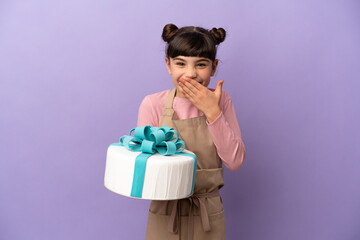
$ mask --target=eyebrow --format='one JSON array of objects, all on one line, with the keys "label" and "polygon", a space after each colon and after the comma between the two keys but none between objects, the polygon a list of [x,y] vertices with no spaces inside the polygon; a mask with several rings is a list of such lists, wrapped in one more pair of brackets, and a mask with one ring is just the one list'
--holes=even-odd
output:
[{"label": "eyebrow", "polygon": [[[197,62],[204,61],[209,62],[211,61],[207,60],[209,59],[203,58],[196,61]],[[177,57],[175,57],[174,60],[186,61],[184,59]]]}]

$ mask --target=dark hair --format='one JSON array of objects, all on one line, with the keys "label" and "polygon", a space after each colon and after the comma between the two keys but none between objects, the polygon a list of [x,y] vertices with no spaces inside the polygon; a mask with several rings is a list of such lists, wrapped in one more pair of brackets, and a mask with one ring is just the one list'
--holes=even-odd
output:
[{"label": "dark hair", "polygon": [[189,26],[183,27],[179,29],[176,25],[172,24],[168,24],[164,26],[162,36],[163,40],[168,43],[166,49],[166,56],[173,58],[181,55],[184,56],[193,56],[209,58],[210,60],[215,61],[216,55],[217,45],[224,41],[226,34],[225,30],[222,28],[212,28],[210,31],[200,27]]}]

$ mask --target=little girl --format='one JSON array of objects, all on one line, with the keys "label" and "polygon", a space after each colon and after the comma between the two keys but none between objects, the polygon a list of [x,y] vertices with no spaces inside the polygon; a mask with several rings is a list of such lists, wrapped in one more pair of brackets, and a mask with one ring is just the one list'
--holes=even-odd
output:
[{"label": "little girl", "polygon": [[222,164],[234,171],[240,168],[245,158],[245,150],[232,101],[228,93],[222,90],[223,79],[218,82],[215,91],[207,88],[210,82],[210,78],[215,74],[218,63],[216,56],[217,45],[224,41],[226,33],[224,29],[213,28],[209,31],[200,27],[183,27],[179,29],[174,24],[167,24],[163,29],[162,38],[167,44],[165,62],[175,88],[146,96],[139,107],[138,126],[150,125],[159,127],[166,125],[177,130],[181,139],[185,141],[186,148],[197,155],[197,169],[193,196],[185,199],[170,201],[152,201],[150,205],[146,235],[146,240],[169,240],[173,239],[218,240],[225,239],[225,219],[221,196],[219,194],[219,189],[224,186]]}]

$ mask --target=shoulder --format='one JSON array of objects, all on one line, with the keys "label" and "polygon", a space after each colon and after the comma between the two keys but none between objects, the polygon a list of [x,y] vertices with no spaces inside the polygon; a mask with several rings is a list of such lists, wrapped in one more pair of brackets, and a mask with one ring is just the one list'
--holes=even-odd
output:
[{"label": "shoulder", "polygon": [[224,90],[222,90],[222,93],[220,101],[220,108],[224,109],[228,107],[230,103],[231,105],[232,103],[231,96]]},{"label": "shoulder", "polygon": [[166,90],[159,92],[155,93],[145,96],[144,100],[145,99],[146,99],[150,101],[154,101],[165,100],[170,91],[171,90]]},{"label": "shoulder", "polygon": [[145,99],[144,97],[143,102],[154,103],[160,103],[158,102],[164,103],[168,94],[169,94],[170,90],[166,90],[159,92],[155,93],[145,96]]},{"label": "shoulder", "polygon": [[138,114],[138,126],[143,126],[147,125],[158,126],[159,124],[165,103],[166,98],[170,90],[166,90],[164,91],[152,94],[145,96],[141,103]]},{"label": "shoulder", "polygon": [[221,99],[224,101],[231,101],[231,96],[228,94],[230,93],[228,93],[224,90],[222,90],[222,94]]},{"label": "shoulder", "polygon": [[169,94],[170,90],[166,90],[159,92],[155,93],[145,96],[141,104],[142,107],[148,108],[163,109],[167,95]]}]

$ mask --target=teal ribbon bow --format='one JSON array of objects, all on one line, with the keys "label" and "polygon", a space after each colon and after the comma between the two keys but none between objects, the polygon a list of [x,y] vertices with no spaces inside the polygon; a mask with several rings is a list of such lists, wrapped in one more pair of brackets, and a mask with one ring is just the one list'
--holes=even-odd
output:
[{"label": "teal ribbon bow", "polygon": [[[147,159],[157,152],[162,155],[167,156],[175,154],[189,156],[194,159],[194,167],[193,180],[191,194],[193,193],[196,169],[196,156],[193,154],[183,153],[185,146],[185,142],[179,138],[177,131],[165,125],[160,128],[148,125],[131,129],[128,135],[121,136],[118,143],[111,144],[110,146],[121,146],[126,148],[131,151],[138,152],[142,152],[135,158],[135,163],[133,180],[131,192],[132,197],[142,198],[142,193]],[[134,132],[134,136],[130,135]]]}]

